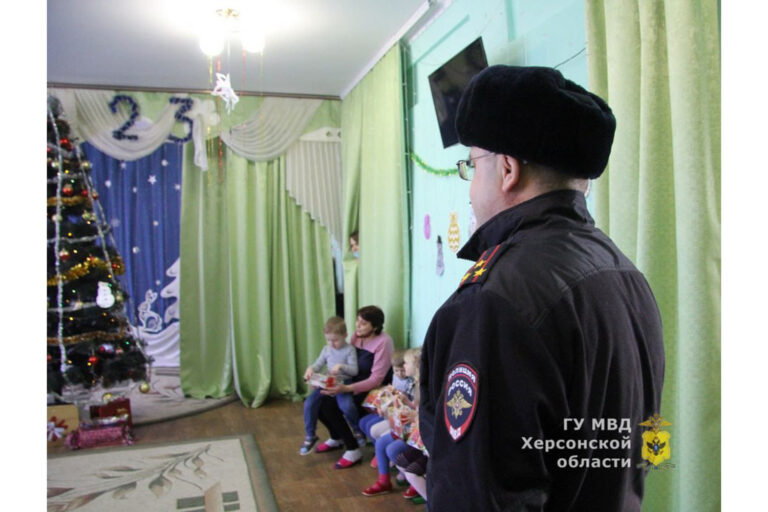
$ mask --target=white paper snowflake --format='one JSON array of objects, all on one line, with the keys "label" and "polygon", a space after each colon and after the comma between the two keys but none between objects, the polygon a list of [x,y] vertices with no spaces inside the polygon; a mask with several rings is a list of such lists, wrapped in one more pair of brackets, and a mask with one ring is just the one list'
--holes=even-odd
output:
[{"label": "white paper snowflake", "polygon": [[104,183],[104,184],[107,188],[111,188],[112,183],[111,180],[106,180]]},{"label": "white paper snowflake", "polygon": [[140,251],[139,247],[138,246],[134,246],[132,249],[132,253],[134,254],[138,254]]},{"label": "white paper snowflake", "polygon": [[166,159],[162,159],[161,164],[164,167],[168,166],[168,161]]},{"label": "white paper snowflake", "polygon": [[148,179],[148,182],[153,185],[155,184],[157,180],[155,176],[154,175],[150,175]]}]

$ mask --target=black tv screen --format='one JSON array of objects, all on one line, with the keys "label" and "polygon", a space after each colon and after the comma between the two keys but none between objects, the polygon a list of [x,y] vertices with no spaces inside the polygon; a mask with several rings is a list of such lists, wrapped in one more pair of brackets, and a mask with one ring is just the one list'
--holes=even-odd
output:
[{"label": "black tv screen", "polygon": [[473,76],[483,69],[487,67],[487,60],[483,45],[482,38],[478,38],[434,72],[429,75],[429,81],[444,149],[455,144],[459,141],[454,126],[457,107],[462,93]]}]

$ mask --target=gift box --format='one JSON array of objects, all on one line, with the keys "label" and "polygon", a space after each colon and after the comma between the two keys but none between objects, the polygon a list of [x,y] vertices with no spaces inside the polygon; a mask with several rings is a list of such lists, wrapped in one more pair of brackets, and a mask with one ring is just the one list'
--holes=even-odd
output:
[{"label": "gift box", "polygon": [[124,423],[131,427],[132,423],[130,400],[127,398],[117,398],[105,404],[90,406],[90,415],[92,423],[103,426],[112,425],[119,423]]},{"label": "gift box", "polygon": [[66,439],[66,444],[70,449],[75,450],[83,448],[88,448],[121,445],[129,445],[133,444],[133,437],[130,427],[124,423],[109,426],[89,425],[84,425],[69,434]]},{"label": "gift box", "polygon": [[47,407],[47,442],[48,446],[62,445],[66,437],[69,433],[77,428],[79,423],[79,415],[77,407],[73,405],[68,404],[64,405],[55,405]]},{"label": "gift box", "polygon": [[331,375],[327,375],[319,373],[313,373],[308,382],[312,386],[324,389],[327,388],[334,387],[338,383],[335,378]]}]

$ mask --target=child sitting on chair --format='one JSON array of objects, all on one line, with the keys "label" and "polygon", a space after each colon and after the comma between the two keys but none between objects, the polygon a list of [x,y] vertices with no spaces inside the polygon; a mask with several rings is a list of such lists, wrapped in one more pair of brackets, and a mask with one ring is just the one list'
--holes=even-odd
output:
[{"label": "child sitting on chair", "polygon": [[[412,398],[413,395],[415,383],[413,378],[406,375],[404,365],[404,358],[405,350],[396,350],[393,354],[391,359],[393,372],[392,383],[392,388],[405,394]],[[382,435],[389,432],[389,424],[386,417],[374,412],[365,416],[360,419],[359,426],[360,430],[369,438],[374,442]]]},{"label": "child sitting on chair", "polygon": [[[330,378],[346,383],[348,379],[357,375],[358,371],[357,353],[355,348],[346,341],[347,331],[344,319],[337,317],[330,317],[324,327],[324,334],[327,344],[322,350],[316,361],[305,370],[304,381],[309,381],[315,373],[326,367]],[[313,390],[306,399],[304,405],[305,439],[300,449],[300,454],[306,456],[317,442],[316,429],[321,398],[320,387],[313,386]],[[348,422],[352,425],[357,425],[359,416],[352,393],[337,393],[336,398],[338,405]],[[327,386],[334,385],[328,381]]]}]

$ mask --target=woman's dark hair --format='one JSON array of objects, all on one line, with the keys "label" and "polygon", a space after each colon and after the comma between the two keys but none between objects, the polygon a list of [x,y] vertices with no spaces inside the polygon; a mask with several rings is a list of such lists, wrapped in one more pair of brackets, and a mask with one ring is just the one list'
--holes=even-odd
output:
[{"label": "woman's dark hair", "polygon": [[360,308],[357,312],[357,315],[372,324],[374,329],[374,333],[378,335],[382,332],[385,317],[383,311],[379,307],[372,305]]}]

